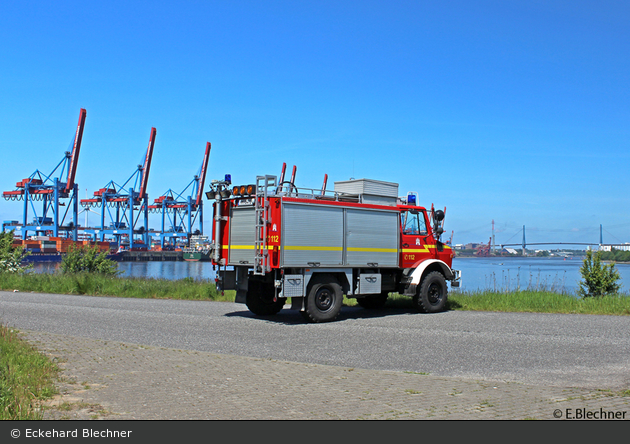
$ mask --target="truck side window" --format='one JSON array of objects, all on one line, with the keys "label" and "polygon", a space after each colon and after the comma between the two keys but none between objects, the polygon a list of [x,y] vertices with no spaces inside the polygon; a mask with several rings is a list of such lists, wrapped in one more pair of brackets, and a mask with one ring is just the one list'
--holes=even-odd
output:
[{"label": "truck side window", "polygon": [[418,214],[419,222],[418,221],[419,233],[420,235],[424,235],[428,234],[428,231],[426,225],[425,212],[423,211]]},{"label": "truck side window", "polygon": [[401,213],[401,225],[403,229],[403,234],[414,235],[422,235],[427,234],[426,224],[424,217],[424,213],[420,212],[413,213],[409,211],[405,211]]}]

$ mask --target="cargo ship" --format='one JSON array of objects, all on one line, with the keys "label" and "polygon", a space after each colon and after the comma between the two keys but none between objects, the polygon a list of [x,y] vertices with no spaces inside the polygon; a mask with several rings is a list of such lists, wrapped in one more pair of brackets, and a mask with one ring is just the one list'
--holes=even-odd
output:
[{"label": "cargo ship", "polygon": [[183,259],[186,261],[206,261],[210,260],[210,256],[208,252],[200,251],[188,248],[183,248]]},{"label": "cargo ship", "polygon": [[210,250],[207,236],[194,235],[190,239],[189,246],[182,249],[183,253],[183,259],[186,261],[210,261]]}]

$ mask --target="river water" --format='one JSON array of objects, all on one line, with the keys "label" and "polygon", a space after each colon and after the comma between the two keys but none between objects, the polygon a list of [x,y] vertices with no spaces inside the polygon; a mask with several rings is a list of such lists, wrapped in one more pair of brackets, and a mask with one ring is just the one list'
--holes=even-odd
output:
[{"label": "river water", "polygon": [[[459,290],[466,291],[488,290],[505,291],[511,291],[531,289],[538,290],[546,290],[574,294],[579,288],[579,283],[582,279],[580,269],[583,264],[583,258],[565,258],[557,257],[543,258],[531,257],[527,258],[519,257],[489,257],[485,258],[454,258],[453,267],[462,271],[462,284]],[[621,275],[622,292],[626,293],[630,285],[630,264],[616,264],[615,266]]]},{"label": "river water", "polygon": [[[583,263],[583,258],[539,258],[507,257],[465,258],[454,258],[453,268],[461,270],[462,276],[460,291],[495,290],[499,291],[525,289],[542,289],[568,293],[575,293],[579,287],[579,281],[581,280],[580,269]],[[196,279],[213,280],[216,274],[210,262],[164,261],[153,261],[149,262],[119,262],[118,266],[122,276],[150,278],[180,279],[189,277]],[[621,276],[622,292],[627,293],[630,288],[630,264],[615,264]],[[59,265],[54,263],[35,263],[34,272],[54,272]]]}]

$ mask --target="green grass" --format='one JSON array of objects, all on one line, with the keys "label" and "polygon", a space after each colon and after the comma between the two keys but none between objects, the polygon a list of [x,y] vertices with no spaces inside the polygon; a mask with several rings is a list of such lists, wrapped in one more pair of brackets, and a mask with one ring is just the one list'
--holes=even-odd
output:
[{"label": "green grass", "polygon": [[[548,291],[516,291],[508,292],[479,291],[475,292],[450,292],[448,298],[447,309],[457,311],[525,312],[548,313],[581,314],[612,315],[630,315],[630,299],[627,295],[607,296],[599,298],[582,298],[568,294],[564,294]],[[413,309],[411,298],[392,293],[387,302],[386,307],[394,308]]]},{"label": "green grass", "polygon": [[41,402],[52,397],[57,392],[54,383],[58,375],[59,369],[55,364],[18,336],[18,331],[0,324],[0,420],[42,420]]},{"label": "green grass", "polygon": [[188,278],[177,280],[146,278],[114,277],[100,274],[82,273],[73,274],[53,273],[26,273],[22,274],[0,273],[0,289],[10,291],[14,290],[58,294],[90,295],[95,296],[111,296],[131,298],[146,298],[196,300],[233,301],[235,292],[229,291],[221,292],[217,290],[213,281]]},{"label": "green grass", "polygon": [[630,297],[623,295],[581,298],[573,295],[544,291],[517,291],[505,293],[485,291],[486,292],[460,293],[451,293],[448,302],[450,310],[485,311],[508,312],[526,312],[549,313],[612,315],[630,315]]}]

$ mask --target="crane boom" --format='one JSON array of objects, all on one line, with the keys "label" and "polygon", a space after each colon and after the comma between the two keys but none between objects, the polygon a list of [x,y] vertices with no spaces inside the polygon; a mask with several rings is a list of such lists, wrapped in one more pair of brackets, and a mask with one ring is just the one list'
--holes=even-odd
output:
[{"label": "crane boom", "polygon": [[81,107],[78,123],[77,130],[75,136],[71,158],[70,164],[68,170],[68,175],[66,183],[65,192],[67,193],[73,190],[75,180],[78,161],[81,144],[86,117],[86,110]]},{"label": "crane boom", "polygon": [[139,191],[139,198],[141,199],[146,197],[146,190],[148,179],[151,162],[153,149],[154,147],[156,135],[156,128],[152,127],[151,130],[150,139],[145,159],[145,163],[143,167],[142,179]]},{"label": "crane boom", "polygon": [[199,206],[202,201],[203,192],[206,174],[207,167],[209,159],[209,156],[211,148],[211,143],[207,142],[206,148],[202,165],[199,185],[196,198],[195,205]]}]

